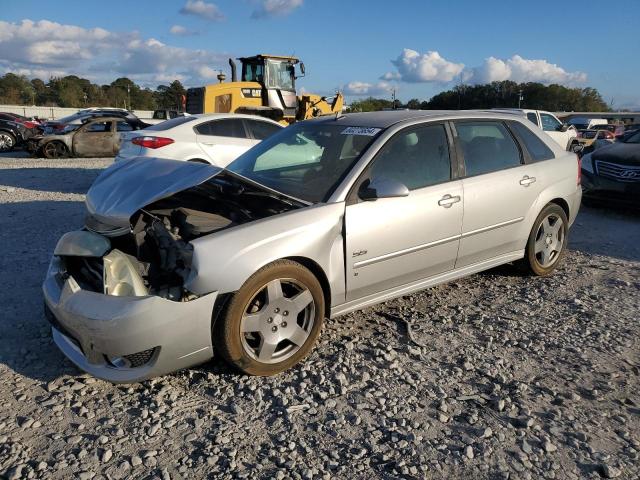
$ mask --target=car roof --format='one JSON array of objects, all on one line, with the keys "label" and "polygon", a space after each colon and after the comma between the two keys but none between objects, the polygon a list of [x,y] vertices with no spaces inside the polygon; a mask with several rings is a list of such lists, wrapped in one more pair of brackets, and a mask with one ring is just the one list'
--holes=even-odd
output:
[{"label": "car roof", "polygon": [[194,117],[200,120],[218,119],[235,118],[256,120],[263,121],[268,122],[266,123],[276,124],[284,128],[283,125],[271,119],[257,115],[242,114],[230,113],[210,113],[206,114],[190,114],[189,117]]},{"label": "car roof", "polygon": [[390,111],[364,112],[322,116],[306,121],[315,123],[338,124],[350,126],[356,126],[376,128],[387,128],[393,125],[418,120],[447,120],[472,119],[490,119],[503,120],[523,118],[521,112],[515,112],[507,111],[501,112],[486,110],[394,110]]}]

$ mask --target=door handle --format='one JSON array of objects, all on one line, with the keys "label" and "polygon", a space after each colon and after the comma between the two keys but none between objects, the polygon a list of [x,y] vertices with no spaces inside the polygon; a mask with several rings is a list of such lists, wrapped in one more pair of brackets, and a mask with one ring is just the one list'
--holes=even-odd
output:
[{"label": "door handle", "polygon": [[460,202],[461,198],[460,196],[451,196],[450,194],[446,194],[438,201],[438,205],[439,205],[445,208],[449,208],[455,203]]},{"label": "door handle", "polygon": [[520,185],[527,187],[536,181],[536,178],[534,177],[530,177],[527,175],[526,175],[519,181]]}]

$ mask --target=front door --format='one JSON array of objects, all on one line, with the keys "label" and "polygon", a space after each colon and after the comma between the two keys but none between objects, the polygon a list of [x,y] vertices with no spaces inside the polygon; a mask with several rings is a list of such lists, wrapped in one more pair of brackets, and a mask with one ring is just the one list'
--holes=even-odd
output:
[{"label": "front door", "polygon": [[444,124],[430,124],[406,129],[393,136],[378,153],[356,187],[374,179],[384,178],[397,180],[409,188],[409,196],[396,198],[381,198],[373,201],[351,200],[347,206],[345,215],[346,235],[347,301],[388,290],[453,269],[457,255],[463,210],[462,181],[453,179],[448,136]]},{"label": "front door", "polygon": [[116,143],[116,135],[112,120],[94,120],[80,127],[78,132],[73,137],[73,149],[76,156],[83,157],[105,157],[114,155],[114,146]]},{"label": "front door", "polygon": [[195,127],[198,143],[212,164],[220,167],[224,167],[260,141],[250,138],[241,119],[223,119],[207,122],[199,125]]}]

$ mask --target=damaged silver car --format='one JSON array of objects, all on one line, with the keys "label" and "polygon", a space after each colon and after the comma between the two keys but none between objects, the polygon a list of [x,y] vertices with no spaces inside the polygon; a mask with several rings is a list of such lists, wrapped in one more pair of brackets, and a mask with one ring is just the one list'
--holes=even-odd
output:
[{"label": "damaged silver car", "polygon": [[113,165],[100,175],[87,194],[85,228],[65,234],[57,244],[44,285],[45,309],[57,345],[77,366],[95,376],[115,382],[138,381],[204,362],[216,354],[244,373],[270,376],[297,364],[312,350],[325,319],[509,262],[520,260],[536,275],[549,275],[562,261],[570,227],[579,209],[581,194],[577,158],[528,125],[527,118],[508,113],[399,111],[324,117],[295,124],[257,145],[224,169],[203,164],[151,158],[126,160]]}]

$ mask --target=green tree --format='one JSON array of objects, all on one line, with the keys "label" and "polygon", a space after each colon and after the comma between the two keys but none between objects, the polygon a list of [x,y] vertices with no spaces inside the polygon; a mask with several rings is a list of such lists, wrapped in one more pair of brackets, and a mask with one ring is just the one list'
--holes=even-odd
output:
[{"label": "green tree", "polygon": [[169,85],[159,85],[154,93],[155,103],[158,108],[176,108],[180,106],[182,96],[186,94],[186,90],[179,80],[175,80]]}]

